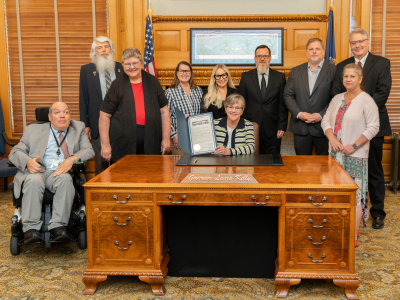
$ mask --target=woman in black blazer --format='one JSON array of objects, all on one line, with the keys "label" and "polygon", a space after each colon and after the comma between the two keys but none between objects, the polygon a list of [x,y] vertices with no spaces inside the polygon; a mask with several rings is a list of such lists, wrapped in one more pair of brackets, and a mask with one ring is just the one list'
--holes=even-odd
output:
[{"label": "woman in black blazer", "polygon": [[224,101],[230,94],[237,93],[235,86],[233,83],[231,75],[227,67],[223,64],[219,64],[214,67],[212,72],[209,86],[201,101],[201,113],[209,112],[213,112],[213,118],[216,119],[222,118],[227,116],[224,107]]}]

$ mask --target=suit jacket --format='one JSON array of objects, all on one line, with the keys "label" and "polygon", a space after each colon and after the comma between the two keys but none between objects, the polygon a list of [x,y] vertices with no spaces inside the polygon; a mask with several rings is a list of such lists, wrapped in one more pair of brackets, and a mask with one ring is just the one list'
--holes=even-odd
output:
[{"label": "suit jacket", "polygon": [[320,123],[316,123],[308,124],[297,118],[298,112],[319,113],[323,118],[332,98],[331,91],[336,68],[335,66],[325,61],[323,64],[314,86],[313,91],[309,91],[308,68],[308,62],[300,65],[292,69],[287,82],[284,93],[284,97],[285,103],[291,114],[291,120],[289,126],[289,131],[295,134],[302,135],[310,134],[317,137],[323,137],[325,136]]},{"label": "suit jacket", "polygon": [[[80,120],[85,123],[85,127],[90,127],[91,131],[91,137],[97,138],[99,134],[99,129],[98,125],[100,112],[100,108],[103,101],[102,96],[99,73],[96,68],[96,65],[92,63],[82,66],[80,72],[79,95],[79,100]],[[116,78],[125,71],[123,69],[122,64],[116,61],[115,68],[115,72]]]},{"label": "suit jacket", "polygon": [[[364,76],[360,87],[373,98],[379,109],[380,129],[376,137],[379,137],[391,135],[391,129],[387,110],[385,105],[390,93],[392,82],[390,67],[390,61],[383,57],[369,53],[363,68],[363,72]],[[333,96],[346,91],[346,89],[343,84],[343,70],[346,65],[351,63],[355,63],[354,57],[350,57],[337,65],[337,69],[332,89]]]},{"label": "suit jacket", "polygon": [[[50,123],[44,123],[42,124],[33,124],[26,127],[23,135],[17,145],[13,147],[10,153],[9,159],[19,170],[14,179],[14,194],[17,199],[20,196],[21,186],[27,175],[30,174],[27,168],[27,164],[29,160],[38,156],[40,157],[39,163],[43,172],[47,169],[43,158],[45,153],[48,142],[50,131]],[[67,137],[68,154],[75,156],[83,161],[86,161],[94,157],[94,152],[90,142],[85,132],[85,125],[83,122],[71,120]]]},{"label": "suit jacket", "polygon": [[246,99],[246,107],[243,116],[243,118],[256,123],[264,128],[267,138],[273,138],[277,136],[277,131],[279,130],[286,131],[288,119],[288,111],[284,103],[283,94],[286,82],[284,74],[274,70],[269,69],[268,83],[267,88],[267,95],[265,99],[262,99],[262,96],[258,77],[257,68],[250,71],[242,73],[239,89],[239,93]]}]

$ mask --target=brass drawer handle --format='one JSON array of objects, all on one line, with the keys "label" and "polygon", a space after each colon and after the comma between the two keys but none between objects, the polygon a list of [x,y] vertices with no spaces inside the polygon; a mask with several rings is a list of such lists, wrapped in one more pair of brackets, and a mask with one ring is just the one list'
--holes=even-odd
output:
[{"label": "brass drawer handle", "polygon": [[129,224],[127,223],[133,219],[130,217],[129,216],[126,220],[126,223],[118,223],[118,221],[117,223],[118,219],[117,217],[113,217],[113,219],[116,223],[116,225],[121,226],[125,226]]},{"label": "brass drawer handle", "polygon": [[120,250],[124,250],[122,251],[127,250],[128,250],[129,246],[131,245],[132,245],[132,241],[128,241],[127,246],[128,244],[128,247],[119,247],[119,245],[118,241],[115,241],[114,244],[118,246],[116,247]]},{"label": "brass drawer handle", "polygon": [[174,203],[172,195],[169,195],[168,198],[171,202],[173,204],[182,204],[185,199],[186,201],[187,196],[186,198],[186,195],[184,195],[181,197],[181,201],[180,202],[176,202],[176,200]]},{"label": "brass drawer handle", "polygon": [[[327,254],[323,253],[321,258],[323,258],[320,260],[310,260],[315,263],[320,263],[324,261],[322,260],[327,257],[326,256],[326,255]],[[308,253],[308,257],[312,259],[313,257],[311,253]]]},{"label": "brass drawer handle", "polygon": [[313,245],[322,245],[325,240],[326,240],[326,236],[323,236],[321,242],[313,242],[313,240],[312,236],[308,236],[308,240],[310,240]]},{"label": "brass drawer handle", "polygon": [[271,197],[267,195],[265,198],[266,201],[264,202],[257,202],[257,198],[253,195],[251,196],[251,200],[255,201],[254,203],[257,205],[263,205],[267,204],[267,202],[270,198]]},{"label": "brass drawer handle", "polygon": [[128,202],[129,199],[130,201],[131,197],[132,196],[128,195],[126,197],[126,201],[118,201],[118,199],[117,195],[113,195],[113,199],[114,199],[116,203],[120,204],[124,204]]},{"label": "brass drawer handle", "polygon": [[[313,228],[322,228],[325,226],[323,225],[327,223],[327,221],[328,220],[324,219],[323,218],[322,225],[318,226],[319,225],[312,225]],[[309,219],[308,222],[312,224],[313,224],[313,220],[311,219]]]},{"label": "brass drawer handle", "polygon": [[[308,199],[310,202],[311,200],[313,205],[317,206],[321,206],[323,205],[326,200],[327,202],[327,198],[325,195],[322,199],[322,203],[315,203],[312,201],[314,201],[313,197],[311,196],[309,196]],[[319,195],[315,196],[318,198],[319,198]]]}]

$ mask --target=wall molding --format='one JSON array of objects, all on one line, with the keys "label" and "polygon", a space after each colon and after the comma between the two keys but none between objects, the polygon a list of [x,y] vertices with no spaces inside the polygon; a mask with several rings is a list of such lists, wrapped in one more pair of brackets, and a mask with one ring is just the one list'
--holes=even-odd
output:
[{"label": "wall molding", "polygon": [[200,15],[183,16],[163,15],[153,15],[153,23],[169,23],[192,22],[214,22],[212,23],[219,22],[223,23],[236,22],[328,22],[329,16],[325,14],[320,15],[318,14],[312,14],[308,15],[243,15],[216,15],[212,16]]}]

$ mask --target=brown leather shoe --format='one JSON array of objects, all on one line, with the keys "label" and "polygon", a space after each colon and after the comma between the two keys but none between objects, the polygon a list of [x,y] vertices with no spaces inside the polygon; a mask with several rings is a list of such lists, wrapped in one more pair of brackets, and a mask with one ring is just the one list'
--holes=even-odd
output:
[{"label": "brown leather shoe", "polygon": [[55,228],[49,230],[51,235],[54,237],[54,241],[59,242],[67,242],[71,240],[71,238],[67,231],[66,230],[63,226]]},{"label": "brown leather shoe", "polygon": [[24,244],[28,244],[39,243],[43,242],[42,236],[41,235],[39,231],[39,230],[34,229],[30,229],[24,233]]},{"label": "brown leather shoe", "polygon": [[384,226],[384,219],[383,219],[379,217],[375,218],[373,218],[372,228],[375,229],[382,229]]}]

